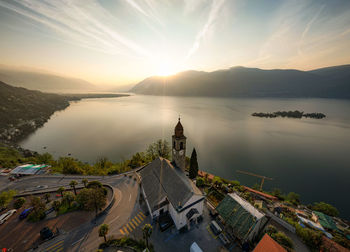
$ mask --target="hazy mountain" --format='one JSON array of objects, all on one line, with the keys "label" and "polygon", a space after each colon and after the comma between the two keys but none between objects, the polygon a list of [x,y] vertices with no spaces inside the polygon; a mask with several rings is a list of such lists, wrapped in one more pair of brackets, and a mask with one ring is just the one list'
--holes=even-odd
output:
[{"label": "hazy mountain", "polygon": [[4,82],[9,83],[14,86],[43,91],[50,92],[82,92],[93,91],[97,88],[92,84],[84,80],[72,78],[64,77],[52,74],[46,73],[37,72],[28,70],[23,70],[13,69],[6,67],[0,67],[0,81]]},{"label": "hazy mountain", "polygon": [[130,91],[138,94],[159,95],[190,96],[209,96],[232,97],[321,97],[350,98],[350,65],[344,65],[313,70],[312,71],[286,70],[277,69],[271,70],[264,70],[256,68],[235,67],[228,69],[211,72],[191,71],[181,72],[175,75],[167,77],[163,77],[155,76],[147,78],[133,87]]},{"label": "hazy mountain", "polygon": [[43,93],[39,91],[34,91],[8,85],[0,81],[0,140],[9,141],[13,141],[18,140],[27,135],[35,131],[35,129],[43,125],[55,111],[65,109],[69,104],[69,98],[60,95]]}]

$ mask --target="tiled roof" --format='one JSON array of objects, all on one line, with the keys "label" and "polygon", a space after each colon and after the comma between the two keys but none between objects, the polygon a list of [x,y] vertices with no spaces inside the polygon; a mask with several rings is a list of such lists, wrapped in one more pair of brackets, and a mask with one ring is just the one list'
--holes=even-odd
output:
[{"label": "tiled roof", "polygon": [[318,220],[322,227],[327,228],[325,229],[337,230],[336,224],[335,223],[331,217],[321,212],[315,211],[314,212],[315,214],[318,218]]},{"label": "tiled roof", "polygon": [[219,204],[216,209],[219,214],[224,220],[226,224],[232,227],[235,236],[240,239],[244,240],[251,230],[255,226],[257,221],[264,217],[264,215],[256,209],[248,202],[244,200],[234,193],[227,195]]},{"label": "tiled roof", "polygon": [[183,171],[173,166],[170,161],[163,158],[158,158],[147,165],[139,172],[141,177],[141,182],[145,192],[146,196],[151,208],[155,207],[162,200],[166,197],[173,206],[176,209],[180,210],[179,206],[184,207],[190,198],[194,195],[202,195],[201,191],[197,188],[191,180],[187,178]]},{"label": "tiled roof", "polygon": [[285,249],[268,235],[269,234],[265,234],[253,251],[254,252],[287,252],[287,250]]},{"label": "tiled roof", "polygon": [[245,186],[243,186],[245,190],[246,190],[253,193],[257,194],[268,199],[273,200],[278,200],[278,198],[274,196],[261,192]]}]

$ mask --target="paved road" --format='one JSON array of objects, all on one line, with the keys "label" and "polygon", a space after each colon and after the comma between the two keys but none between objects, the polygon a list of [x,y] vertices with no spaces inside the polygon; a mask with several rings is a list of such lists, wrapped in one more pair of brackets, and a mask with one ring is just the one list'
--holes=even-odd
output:
[{"label": "paved road", "polygon": [[[47,187],[45,190],[57,188],[61,186],[69,186],[69,184],[72,180],[76,180],[80,183],[83,178],[87,178],[89,181],[96,180],[112,186],[115,192],[115,202],[114,204],[107,214],[100,217],[94,222],[90,222],[84,223],[72,231],[68,233],[60,235],[53,240],[42,245],[38,251],[96,251],[99,244],[103,242],[103,238],[98,236],[98,229],[101,224],[105,223],[109,224],[110,228],[109,235],[118,236],[122,234],[120,229],[129,222],[137,209],[135,209],[137,198],[138,200],[139,186],[136,180],[134,180],[135,175],[131,178],[128,176],[121,175],[105,176],[77,176],[47,175],[45,176],[35,176],[24,178],[11,182],[2,178],[0,180],[0,190],[9,189],[14,189],[20,192],[36,191],[39,185]],[[128,174],[131,175],[135,173],[131,172]]]}]

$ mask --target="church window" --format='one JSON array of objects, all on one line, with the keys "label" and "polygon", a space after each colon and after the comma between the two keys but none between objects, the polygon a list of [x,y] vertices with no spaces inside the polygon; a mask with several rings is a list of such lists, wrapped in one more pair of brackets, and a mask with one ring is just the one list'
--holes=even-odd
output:
[{"label": "church window", "polygon": [[184,149],[183,148],[183,142],[180,142],[180,150]]}]

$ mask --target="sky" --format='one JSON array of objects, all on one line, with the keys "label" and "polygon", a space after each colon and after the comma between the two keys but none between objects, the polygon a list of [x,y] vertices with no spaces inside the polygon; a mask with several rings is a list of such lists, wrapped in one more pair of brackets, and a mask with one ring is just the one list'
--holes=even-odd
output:
[{"label": "sky", "polygon": [[10,0],[0,0],[0,64],[49,72],[84,79],[94,84],[122,85],[136,83],[147,77],[154,75],[167,75],[190,69],[194,70],[211,71],[237,66],[256,67],[265,69],[288,68],[307,70],[334,65],[350,64],[350,0],[182,0]]}]

